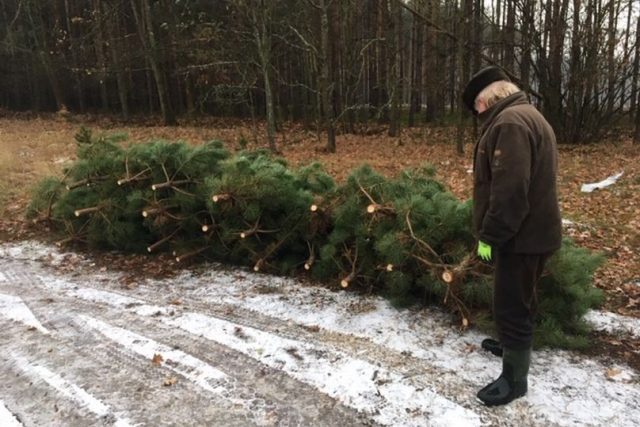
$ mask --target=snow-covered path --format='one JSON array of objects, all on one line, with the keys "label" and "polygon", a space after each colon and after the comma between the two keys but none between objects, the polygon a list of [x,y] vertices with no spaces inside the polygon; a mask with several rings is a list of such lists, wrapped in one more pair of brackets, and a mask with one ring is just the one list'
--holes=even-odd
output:
[{"label": "snow-covered path", "polygon": [[[99,271],[80,255],[58,252],[57,248],[34,242],[0,244],[0,346],[0,425],[75,425],[340,426],[375,425],[400,426],[569,426],[599,425],[635,426],[640,418],[640,375],[631,368],[560,351],[536,351],[530,377],[530,394],[506,407],[489,409],[475,401],[475,391],[499,374],[500,360],[477,349],[482,336],[472,331],[460,335],[443,312],[395,310],[382,299],[337,293],[285,279],[208,265],[168,280],[141,279],[131,290],[122,287],[119,272]],[[640,321],[592,312],[589,319],[601,329],[612,329],[621,324],[626,333],[640,330]]]}]

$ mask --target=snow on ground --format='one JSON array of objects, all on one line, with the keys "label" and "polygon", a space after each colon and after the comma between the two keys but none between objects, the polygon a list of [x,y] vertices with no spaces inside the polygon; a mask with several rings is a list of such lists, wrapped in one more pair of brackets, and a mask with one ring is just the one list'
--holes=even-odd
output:
[{"label": "snow on ground", "polygon": [[606,332],[612,334],[628,334],[636,338],[640,338],[640,319],[620,315],[615,313],[598,311],[591,310],[585,317],[585,320],[591,325],[593,329]]},{"label": "snow on ground", "polygon": [[21,298],[12,295],[8,295],[0,293],[0,316],[19,322],[23,323],[28,326],[36,329],[43,333],[48,334],[49,332],[36,318],[26,305],[22,302]]},{"label": "snow on ground", "polygon": [[[155,319],[161,324],[215,342],[247,356],[268,367],[279,370],[351,407],[368,414],[377,422],[384,425],[424,425],[424,418],[415,416],[428,407],[430,425],[479,425],[483,423],[477,413],[429,387],[422,387],[389,367],[371,363],[351,354],[318,342],[308,342],[200,313],[188,306],[192,303],[231,306],[291,323],[363,339],[389,351],[412,356],[443,375],[463,380],[469,396],[499,373],[500,360],[477,350],[483,336],[475,330],[460,333],[447,314],[438,309],[398,310],[381,298],[359,296],[346,292],[335,292],[289,279],[251,273],[240,269],[226,269],[211,265],[164,280],[143,280],[138,288],[128,291],[99,288],[105,280],[117,283],[118,274],[93,272],[87,261],[83,271],[67,276],[47,270],[39,276],[42,285],[80,300],[107,305],[124,312]],[[640,392],[638,373],[629,367],[605,360],[596,361],[567,351],[546,350],[534,352],[529,394],[517,403],[498,410],[509,420],[508,425],[517,425],[516,419],[525,414],[539,425],[579,426],[586,425],[635,426],[640,418]],[[90,316],[80,315],[83,323],[110,339],[147,358],[157,351],[176,362],[175,369],[195,383],[223,386],[215,368],[196,358]],[[56,249],[39,243],[23,242],[0,245],[0,257],[57,264],[77,255],[55,253]],[[598,330],[639,336],[640,320],[593,310],[585,319]],[[0,308],[9,313],[19,312],[10,319],[33,322],[23,302],[15,297],[0,294]],[[185,301],[185,307],[177,309],[167,305],[178,296]]]},{"label": "snow on ground", "polygon": [[163,365],[190,380],[200,387],[212,393],[219,393],[225,390],[223,383],[227,376],[223,372],[192,356],[181,351],[156,342],[150,339],[85,315],[78,315],[79,319],[86,327],[94,329],[129,350],[151,360],[155,360],[156,365]]},{"label": "snow on ground", "polygon": [[120,427],[131,427],[130,422],[126,419],[121,418],[112,412],[111,408],[77,385],[65,379],[42,364],[32,362],[24,356],[20,354],[15,353],[11,355],[16,366],[35,381],[44,381],[63,395],[74,401],[79,405],[99,417],[110,417],[114,420],[113,425]]},{"label": "snow on ground", "polygon": [[168,324],[219,343],[245,354],[271,367],[285,371],[300,381],[314,386],[348,406],[372,415],[373,419],[384,425],[420,426],[424,424],[424,419],[416,419],[412,414],[419,413],[426,408],[431,408],[429,420],[430,425],[446,427],[454,424],[468,426],[477,426],[481,425],[478,415],[427,389],[418,390],[414,385],[409,384],[398,375],[367,362],[350,357],[334,350],[285,338],[249,327],[244,327],[222,320],[194,313],[187,313],[177,318],[164,320]]},{"label": "snow on ground", "polygon": [[6,407],[3,401],[0,399],[0,426],[5,427],[21,427],[23,426],[18,420]]},{"label": "snow on ground", "polygon": [[[239,281],[237,272],[214,271],[197,276],[186,274],[171,281],[173,286],[195,289],[192,293],[213,302],[223,301],[265,314],[303,324],[366,338],[378,344],[402,352],[406,352],[446,371],[452,371],[468,381],[478,383],[479,378],[489,379],[491,374],[487,367],[486,355],[469,350],[470,346],[478,345],[484,337],[474,330],[461,334],[451,326],[451,320],[439,310],[424,310],[418,313],[405,310],[397,310],[378,297],[363,297],[345,293],[337,294],[321,288],[299,286],[292,280],[247,273]],[[545,350],[534,352],[530,378],[530,391],[526,400],[552,422],[561,425],[604,425],[617,418],[618,425],[633,425],[640,416],[640,389],[638,385],[638,373],[628,367],[617,364],[604,365],[598,362],[578,357],[570,352]],[[636,331],[640,329],[640,319],[624,318],[624,326],[635,325]],[[368,304],[370,308],[364,312],[354,312],[351,307]],[[271,286],[272,292],[263,294],[255,290]],[[610,314],[596,312],[605,317]]]}]

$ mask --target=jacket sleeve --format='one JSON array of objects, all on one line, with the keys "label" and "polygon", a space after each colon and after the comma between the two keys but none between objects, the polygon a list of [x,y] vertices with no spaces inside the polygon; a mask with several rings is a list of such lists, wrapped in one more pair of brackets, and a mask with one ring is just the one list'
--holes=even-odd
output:
[{"label": "jacket sleeve", "polygon": [[495,133],[489,141],[494,142],[493,146],[488,147],[491,164],[491,189],[488,209],[483,219],[479,235],[479,239],[495,247],[499,247],[503,245],[516,235],[529,211],[528,195],[532,165],[533,149],[528,130],[523,126],[515,124],[501,124],[494,129]]}]

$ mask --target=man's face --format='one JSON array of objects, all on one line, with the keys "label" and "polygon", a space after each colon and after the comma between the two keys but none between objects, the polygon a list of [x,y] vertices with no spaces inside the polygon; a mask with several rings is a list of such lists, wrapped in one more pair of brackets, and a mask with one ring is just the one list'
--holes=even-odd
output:
[{"label": "man's face", "polygon": [[474,107],[478,114],[480,114],[484,112],[487,108],[486,104],[483,99],[476,98],[474,105]]}]

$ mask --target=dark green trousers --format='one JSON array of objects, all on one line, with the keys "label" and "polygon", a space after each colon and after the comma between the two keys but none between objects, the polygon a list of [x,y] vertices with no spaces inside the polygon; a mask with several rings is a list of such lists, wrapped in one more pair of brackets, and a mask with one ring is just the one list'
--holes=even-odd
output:
[{"label": "dark green trousers", "polygon": [[543,272],[545,262],[551,254],[532,255],[528,254],[517,254],[497,251],[495,258],[494,289],[493,311],[499,338],[502,345],[506,348],[514,350],[523,350],[531,347],[537,306],[537,299],[536,290],[537,284]]}]

